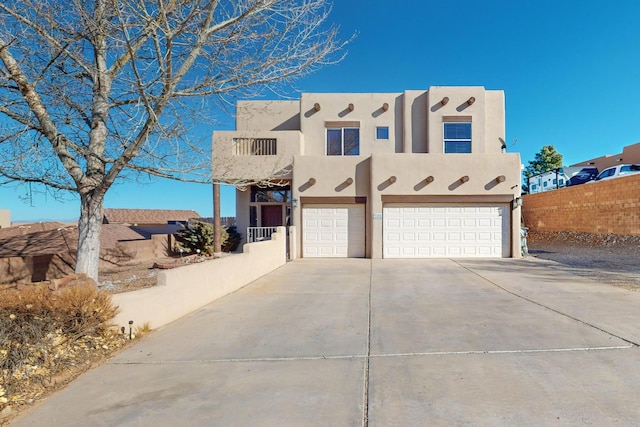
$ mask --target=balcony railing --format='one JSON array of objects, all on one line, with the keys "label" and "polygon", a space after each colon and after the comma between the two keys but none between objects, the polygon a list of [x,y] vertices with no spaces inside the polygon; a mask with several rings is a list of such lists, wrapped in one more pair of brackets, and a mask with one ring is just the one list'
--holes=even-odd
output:
[{"label": "balcony railing", "polygon": [[260,241],[269,240],[271,239],[272,234],[276,232],[277,227],[247,227],[247,243],[251,243]]},{"label": "balcony railing", "polygon": [[277,138],[233,138],[233,150],[234,155],[243,156],[271,156],[277,154]]}]

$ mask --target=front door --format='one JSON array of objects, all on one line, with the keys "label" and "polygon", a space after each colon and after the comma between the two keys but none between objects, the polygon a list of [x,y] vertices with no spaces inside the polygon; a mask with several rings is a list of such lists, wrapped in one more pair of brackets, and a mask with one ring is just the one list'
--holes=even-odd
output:
[{"label": "front door", "polygon": [[282,205],[262,205],[261,208],[261,227],[273,227],[282,226],[283,224]]}]

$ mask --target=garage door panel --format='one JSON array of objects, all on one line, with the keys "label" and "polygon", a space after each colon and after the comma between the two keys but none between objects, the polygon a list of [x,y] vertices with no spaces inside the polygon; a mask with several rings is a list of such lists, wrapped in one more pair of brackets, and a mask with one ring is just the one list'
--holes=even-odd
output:
[{"label": "garage door panel", "polygon": [[420,205],[406,206],[392,205],[383,207],[383,233],[384,257],[389,258],[415,257],[419,258],[432,257],[461,257],[488,256],[494,257],[509,256],[509,235],[510,213],[505,205],[482,206],[464,205],[457,206],[435,205]]},{"label": "garage door panel", "polygon": [[303,251],[303,257],[364,257],[365,226],[364,205],[348,205],[314,206],[304,205],[303,210],[303,221],[304,227],[302,231]]}]

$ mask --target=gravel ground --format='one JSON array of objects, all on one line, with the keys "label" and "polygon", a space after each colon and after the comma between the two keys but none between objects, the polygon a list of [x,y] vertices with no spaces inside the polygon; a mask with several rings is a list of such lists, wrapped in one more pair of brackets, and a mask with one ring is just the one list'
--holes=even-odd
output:
[{"label": "gravel ground", "polygon": [[530,256],[554,262],[565,269],[575,274],[592,278],[603,283],[632,290],[640,291],[640,236],[599,235],[586,233],[558,232],[530,232],[527,239]]}]

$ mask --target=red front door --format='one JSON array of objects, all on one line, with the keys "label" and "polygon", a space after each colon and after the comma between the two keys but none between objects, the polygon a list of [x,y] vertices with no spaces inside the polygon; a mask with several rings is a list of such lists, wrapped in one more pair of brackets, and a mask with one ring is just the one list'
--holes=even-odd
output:
[{"label": "red front door", "polygon": [[273,227],[282,226],[283,224],[282,206],[278,205],[262,205],[261,208],[261,227]]}]

